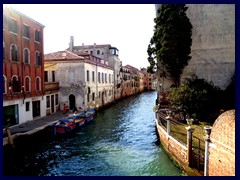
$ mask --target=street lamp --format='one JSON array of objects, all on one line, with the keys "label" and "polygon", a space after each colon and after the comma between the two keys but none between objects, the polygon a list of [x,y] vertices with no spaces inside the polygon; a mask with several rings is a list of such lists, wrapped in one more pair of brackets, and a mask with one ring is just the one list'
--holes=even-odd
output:
[{"label": "street lamp", "polygon": [[193,123],[193,119],[191,118],[187,118],[186,120],[188,125],[191,127]]},{"label": "street lamp", "polygon": [[169,110],[165,112],[167,113],[166,119],[169,120],[171,117],[172,112],[173,111]]}]

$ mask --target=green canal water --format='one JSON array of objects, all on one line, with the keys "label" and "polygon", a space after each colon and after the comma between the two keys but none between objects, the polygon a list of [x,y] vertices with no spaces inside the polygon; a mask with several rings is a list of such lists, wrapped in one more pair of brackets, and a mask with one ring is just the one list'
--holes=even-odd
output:
[{"label": "green canal water", "polygon": [[146,92],[122,100],[108,108],[97,113],[93,122],[79,131],[67,137],[56,138],[46,132],[43,136],[40,136],[31,143],[26,143],[16,150],[8,150],[4,157],[4,175],[49,176],[180,176],[181,170],[173,164],[159,144],[156,131],[153,109],[156,97],[156,92]]}]

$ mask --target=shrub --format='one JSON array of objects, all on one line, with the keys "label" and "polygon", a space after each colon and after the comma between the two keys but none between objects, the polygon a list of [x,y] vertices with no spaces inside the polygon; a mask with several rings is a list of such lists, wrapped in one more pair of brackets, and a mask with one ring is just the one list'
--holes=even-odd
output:
[{"label": "shrub", "polygon": [[176,87],[171,88],[169,94],[167,98],[171,106],[182,111],[186,114],[189,114],[190,117],[197,119],[207,118],[209,114],[215,112],[220,108],[219,105],[219,99],[218,97],[222,92],[219,88],[214,86],[212,82],[208,83],[205,79],[201,79],[196,76],[197,75],[192,75],[192,77],[185,80],[185,81],[181,86],[176,88]]}]

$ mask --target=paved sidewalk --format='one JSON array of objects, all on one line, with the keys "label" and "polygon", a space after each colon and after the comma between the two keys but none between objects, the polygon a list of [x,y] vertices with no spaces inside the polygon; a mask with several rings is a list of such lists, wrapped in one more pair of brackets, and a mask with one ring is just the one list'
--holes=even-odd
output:
[{"label": "paved sidewalk", "polygon": [[[48,126],[54,122],[57,121],[62,118],[67,118],[68,116],[68,114],[63,114],[62,110],[53,114],[40,118],[30,121],[17,125],[10,127],[9,128],[13,139],[14,139],[19,136],[24,135],[29,135],[46,128]],[[3,133],[3,145],[9,144],[8,143],[8,138],[6,137],[6,133],[4,128]]]}]

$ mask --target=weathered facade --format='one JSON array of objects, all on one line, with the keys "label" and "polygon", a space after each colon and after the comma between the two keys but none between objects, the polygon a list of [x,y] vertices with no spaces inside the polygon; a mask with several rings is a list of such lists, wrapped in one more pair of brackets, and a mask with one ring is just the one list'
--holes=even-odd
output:
[{"label": "weathered facade", "polygon": [[84,108],[90,107],[97,108],[101,107],[109,103],[113,100],[113,69],[110,67],[103,61],[99,58],[87,53],[82,53],[82,56],[74,54],[66,50],[45,55],[45,67],[53,65],[56,70],[56,81],[59,82],[59,99],[62,110],[64,104],[68,105],[70,110],[73,110],[76,106],[77,110],[79,107]]},{"label": "weathered facade", "polygon": [[154,74],[148,73],[146,68],[143,68],[140,70],[141,72],[144,76],[143,75],[144,90],[155,90],[156,88],[156,82],[157,84],[156,75]]},{"label": "weathered facade", "polygon": [[113,90],[114,95],[114,99],[119,99],[121,94],[121,93],[118,87],[120,86],[120,69],[122,65],[122,63],[118,57],[119,52],[117,48],[115,47],[113,47],[109,44],[97,45],[95,42],[94,45],[86,45],[82,44],[82,46],[75,46],[74,43],[74,38],[72,35],[70,38],[69,48],[67,50],[76,54],[78,54],[84,52],[93,55],[99,58],[106,64],[113,69],[114,85]]},{"label": "weathered facade", "polygon": [[[186,67],[185,67],[181,76],[181,81],[189,77],[193,74],[196,74],[198,77],[203,78],[210,82],[211,80],[214,84],[214,85],[224,89],[229,85],[231,78],[235,72],[235,4],[187,4],[188,9],[186,12],[193,26],[192,33],[191,59]],[[165,78],[160,80],[160,83],[164,85],[163,87],[166,91],[172,84],[170,78]],[[157,4],[155,4],[156,10],[162,5]]]},{"label": "weathered facade", "polygon": [[143,92],[144,90],[144,88],[141,88],[140,84],[141,74],[140,76],[140,71],[136,68],[129,65],[126,65],[125,67],[124,65],[120,71],[121,81],[121,97],[124,97],[139,93]]},{"label": "weathered facade", "polygon": [[44,63],[44,81],[45,89],[44,87],[45,94],[44,99],[46,99],[46,115],[48,115],[56,112],[60,110],[59,97],[59,82],[56,81],[56,63],[48,64],[49,63]]},{"label": "weathered facade", "polygon": [[44,25],[21,13],[12,8],[4,7],[3,12],[3,104],[4,126],[19,124],[46,115],[45,109],[44,90],[44,79],[43,66],[44,62],[43,55],[43,33]]}]

